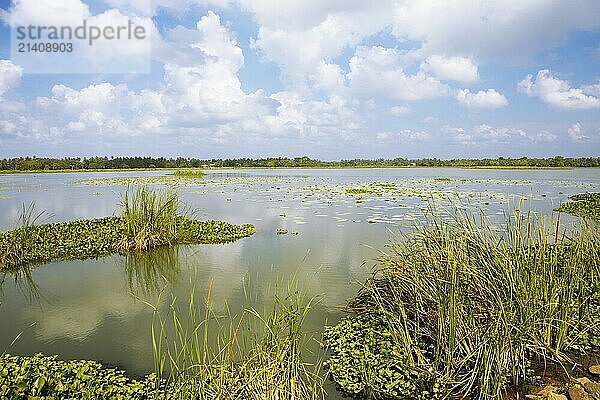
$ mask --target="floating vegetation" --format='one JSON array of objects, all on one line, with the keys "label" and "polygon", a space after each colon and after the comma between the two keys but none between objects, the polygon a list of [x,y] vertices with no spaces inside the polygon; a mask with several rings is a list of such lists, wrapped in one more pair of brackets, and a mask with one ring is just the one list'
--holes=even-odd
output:
[{"label": "floating vegetation", "polygon": [[205,175],[204,171],[199,170],[181,169],[174,171],[173,175],[177,177],[192,178],[203,178]]},{"label": "floating vegetation", "polygon": [[518,393],[520,398],[527,394],[527,386],[550,365],[558,366],[558,370],[571,371],[574,356],[600,352],[600,242],[597,231],[584,226],[566,236],[560,233],[560,226],[545,226],[533,216],[515,213],[498,232],[484,217],[466,212],[457,212],[449,222],[431,215],[425,226],[392,242],[387,253],[381,257],[378,268],[349,305],[350,315],[335,326],[326,328],[324,345],[332,351],[332,356],[326,363],[332,378],[347,395],[370,398],[442,399],[452,398],[501,399],[509,392]]},{"label": "floating vegetation", "polygon": [[130,380],[123,371],[102,367],[99,363],[92,361],[59,361],[56,356],[46,357],[40,354],[30,357],[13,356],[8,354],[2,354],[0,358],[0,399],[84,399],[89,400],[101,398],[108,399],[138,399],[145,398],[155,385],[155,379],[151,376],[144,381]]},{"label": "floating vegetation", "polygon": [[452,179],[443,177],[437,177],[439,178],[434,178],[434,182],[439,183],[448,183],[452,182]]},{"label": "floating vegetation", "polygon": [[377,195],[381,193],[380,192],[374,189],[370,189],[370,188],[365,187],[363,188],[350,188],[345,190],[346,193],[352,195],[358,195],[373,194]]},{"label": "floating vegetation", "polygon": [[153,191],[146,188],[138,188],[130,194],[128,189],[121,202],[122,216],[38,225],[34,224],[43,213],[36,216],[33,212],[33,206],[25,208],[19,220],[20,227],[12,231],[0,233],[0,270],[8,270],[27,265],[38,264],[58,260],[97,258],[113,253],[126,253],[132,251],[144,251],[164,245],[189,244],[227,243],[253,234],[255,230],[253,225],[239,226],[220,221],[199,221],[177,214],[178,204],[177,196],[172,192]]},{"label": "floating vegetation", "polygon": [[557,210],[558,211],[563,212],[589,220],[600,221],[600,193],[584,193],[568,197],[570,201],[561,205]]},{"label": "floating vegetation", "polygon": [[[123,242],[136,243],[136,239],[127,236],[127,225],[121,217],[106,217],[104,218],[39,225],[18,229],[0,234],[0,269],[8,270],[25,265],[38,264],[59,260],[84,259],[102,257],[113,253],[133,251],[136,246],[123,246]],[[175,239],[169,244],[207,244],[226,243],[245,237],[251,236],[254,232],[254,227],[250,225],[239,226],[220,221],[197,221],[178,216],[175,223]],[[162,239],[156,240],[153,235],[148,235],[157,243],[168,243]]]},{"label": "floating vegetation", "polygon": [[154,372],[138,380],[128,378],[124,371],[104,367],[97,362],[83,360],[63,361],[54,356],[47,357],[40,354],[31,357],[15,356],[7,354],[0,355],[0,399],[78,399],[87,400],[108,399],[141,400],[219,399],[226,400],[245,399],[249,400],[286,399],[321,400],[325,398],[324,384],[326,380],[322,370],[323,355],[320,351],[310,363],[306,358],[308,346],[316,338],[303,327],[315,304],[315,299],[307,299],[296,288],[289,286],[287,293],[274,294],[272,306],[262,311],[251,308],[243,310],[241,315],[221,315],[214,311],[210,288],[204,302],[196,300],[202,298],[193,287],[186,303],[175,298],[171,301],[168,314],[162,314],[159,307],[148,303],[153,309],[154,318],[149,328],[154,359]]}]

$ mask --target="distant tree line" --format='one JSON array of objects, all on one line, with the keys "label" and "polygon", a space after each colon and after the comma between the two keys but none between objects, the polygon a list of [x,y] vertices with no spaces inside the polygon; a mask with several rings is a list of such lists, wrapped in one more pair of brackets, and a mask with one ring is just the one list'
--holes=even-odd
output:
[{"label": "distant tree line", "polygon": [[415,159],[396,158],[392,159],[360,159],[333,161],[325,161],[315,160],[308,157],[286,158],[270,158],[252,159],[248,158],[230,159],[198,159],[194,158],[110,157],[73,158],[48,158],[26,157],[0,160],[0,171],[42,171],[75,170],[134,169],[173,168],[205,168],[209,167],[220,168],[311,168],[320,167],[324,168],[347,167],[407,167],[411,166],[424,167],[600,167],[600,157],[572,158],[557,156],[550,158],[516,158],[458,159],[444,160],[435,158]]}]

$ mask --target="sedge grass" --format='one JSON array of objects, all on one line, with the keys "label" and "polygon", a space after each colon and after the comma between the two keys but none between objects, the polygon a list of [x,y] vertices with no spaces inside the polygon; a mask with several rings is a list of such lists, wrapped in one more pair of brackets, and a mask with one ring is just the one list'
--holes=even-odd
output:
[{"label": "sedge grass", "polygon": [[205,298],[199,297],[195,289],[191,289],[189,297],[184,302],[173,297],[167,314],[161,313],[158,306],[151,305],[154,311],[152,338],[156,374],[159,383],[157,391],[164,393],[164,387],[168,387],[168,398],[179,399],[300,399],[323,399],[325,395],[323,387],[325,379],[321,369],[323,358],[321,354],[314,363],[305,361],[306,349],[310,336],[303,329],[303,325],[314,304],[314,299],[307,299],[291,286],[283,295],[275,295],[271,308],[263,311],[248,307],[235,316],[227,306],[224,313],[217,312],[212,299],[212,284]]},{"label": "sedge grass", "polygon": [[123,223],[125,236],[119,242],[116,247],[119,252],[136,251],[145,251],[163,245],[170,245],[176,242],[177,216],[179,206],[178,193],[172,190],[166,191],[160,191],[152,190],[145,186],[141,186],[134,189],[127,189],[121,199],[120,205],[121,211],[121,218]]},{"label": "sedge grass", "polygon": [[403,398],[407,399],[463,397],[474,399],[501,399],[509,389],[525,395],[528,383],[544,372],[540,366],[555,365],[568,370],[577,354],[600,351],[600,244],[597,231],[584,224],[566,233],[558,224],[546,224],[528,214],[512,214],[499,231],[483,216],[456,211],[450,222],[431,215],[426,224],[411,234],[396,238],[382,257],[372,279],[366,283],[349,307],[354,314],[337,326],[326,330],[326,342],[333,347],[333,355],[327,363],[333,378],[347,393],[378,398]]}]

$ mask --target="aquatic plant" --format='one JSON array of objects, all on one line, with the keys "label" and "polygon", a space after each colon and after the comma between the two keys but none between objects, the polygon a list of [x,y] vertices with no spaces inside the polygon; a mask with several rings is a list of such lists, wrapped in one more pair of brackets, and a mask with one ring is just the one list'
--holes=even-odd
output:
[{"label": "aquatic plant", "polygon": [[175,243],[177,227],[176,223],[179,204],[177,192],[173,190],[164,191],[152,190],[145,186],[132,189],[128,188],[120,200],[121,221],[124,231],[124,236],[116,243],[116,251],[123,253],[129,251],[145,251],[163,245],[170,245]]},{"label": "aquatic plant", "polygon": [[303,325],[314,304],[315,299],[307,299],[291,284],[283,295],[274,294],[272,305],[261,312],[249,306],[238,315],[233,315],[229,309],[223,314],[218,313],[212,301],[212,284],[204,300],[200,301],[196,289],[192,287],[188,300],[181,302],[173,297],[168,315],[160,313],[158,306],[152,306],[154,313],[152,336],[156,375],[166,381],[172,398],[217,399],[324,399],[324,376],[321,372],[322,354],[312,364],[306,361],[306,346],[311,337],[303,329]]},{"label": "aquatic plant", "polygon": [[181,169],[174,171],[173,175],[177,177],[196,178],[201,178],[205,176],[204,172],[200,170]]},{"label": "aquatic plant", "polygon": [[121,202],[122,216],[37,225],[31,225],[32,218],[26,217],[21,219],[26,223],[19,228],[8,232],[0,233],[0,270],[11,270],[22,266],[39,264],[56,260],[62,260],[96,258],[114,253],[126,253],[134,251],[146,251],[163,245],[227,243],[254,234],[254,226],[250,225],[239,226],[220,221],[200,221],[177,214],[178,200],[175,193],[147,189],[143,187],[136,189],[130,194],[129,190],[124,194]]},{"label": "aquatic plant", "polygon": [[40,354],[30,357],[13,356],[8,354],[2,354],[0,358],[0,398],[7,399],[79,399],[83,400],[110,399],[144,399],[154,383],[154,377],[148,377],[146,381],[138,381],[127,378],[124,372],[115,369],[102,367],[99,363],[92,361],[59,361],[56,356],[46,357]]},{"label": "aquatic plant", "polygon": [[562,233],[559,225],[547,225],[527,214],[515,213],[499,231],[481,215],[457,211],[449,222],[430,215],[425,226],[393,240],[387,253],[382,256],[375,273],[349,305],[350,315],[337,326],[326,328],[325,344],[331,347],[333,354],[326,364],[339,387],[350,394],[380,398],[419,399],[426,390],[427,398],[461,396],[474,399],[501,399],[509,388],[523,393],[525,384],[531,379],[538,365],[569,366],[575,354],[600,350],[600,278],[600,244],[598,232],[583,226],[567,235]]},{"label": "aquatic plant", "polygon": [[600,221],[600,193],[583,193],[575,195],[569,197],[569,202],[561,204],[559,208],[556,211],[564,212],[573,215],[589,220]]}]

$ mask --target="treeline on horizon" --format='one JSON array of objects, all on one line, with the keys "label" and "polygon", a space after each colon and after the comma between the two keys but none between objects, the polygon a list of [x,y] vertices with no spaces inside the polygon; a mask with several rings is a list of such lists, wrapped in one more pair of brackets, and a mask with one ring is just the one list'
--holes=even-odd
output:
[{"label": "treeline on horizon", "polygon": [[54,158],[25,157],[0,160],[0,171],[48,171],[71,170],[133,169],[174,168],[304,168],[369,167],[523,167],[557,168],[564,167],[600,167],[600,157],[572,158],[558,156],[550,158],[514,158],[456,159],[444,160],[435,158],[415,159],[396,158],[392,159],[360,159],[333,161],[321,161],[305,157],[292,158],[270,158],[252,159],[248,158],[230,159],[201,159],[193,158],[111,157],[65,158],[60,159]]}]

